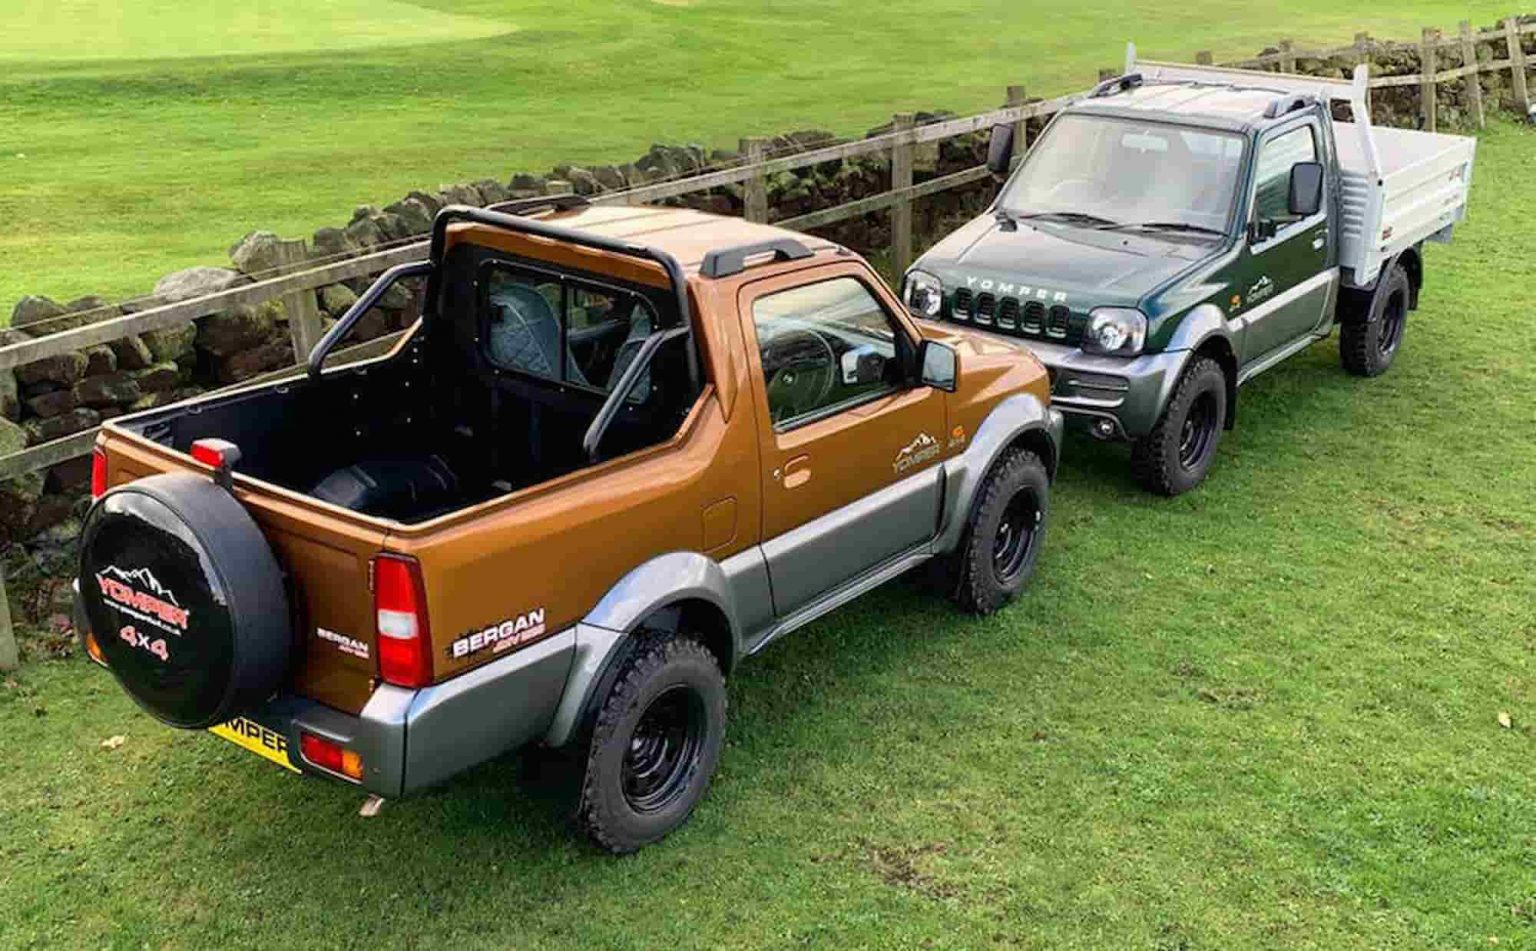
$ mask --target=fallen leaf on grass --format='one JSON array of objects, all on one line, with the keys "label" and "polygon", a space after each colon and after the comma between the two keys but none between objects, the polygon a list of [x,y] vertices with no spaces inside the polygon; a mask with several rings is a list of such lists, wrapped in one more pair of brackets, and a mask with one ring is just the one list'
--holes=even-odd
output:
[{"label": "fallen leaf on grass", "polygon": [[1498,723],[1503,728],[1508,729],[1512,729],[1512,719],[1509,713],[1504,711],[1500,711],[1497,716]]},{"label": "fallen leaf on grass", "polygon": [[115,750],[123,745],[126,741],[126,737],[122,735],[115,735],[102,741],[100,745],[102,749]]}]

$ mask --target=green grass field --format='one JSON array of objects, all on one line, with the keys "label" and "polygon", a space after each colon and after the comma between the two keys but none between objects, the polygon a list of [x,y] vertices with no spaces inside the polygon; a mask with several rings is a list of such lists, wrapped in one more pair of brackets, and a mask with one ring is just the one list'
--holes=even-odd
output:
[{"label": "green grass field", "polygon": [[541,759],[510,756],[363,820],[356,791],[292,776],[210,736],[159,728],[83,658],[31,663],[0,689],[0,947],[738,948],[1475,949],[1536,947],[1536,606],[1536,456],[1530,400],[1536,369],[1531,350],[1536,132],[1500,124],[1482,139],[1471,217],[1451,247],[1428,249],[1428,283],[1395,368],[1377,381],[1343,374],[1330,341],[1245,388],[1238,429],[1226,438],[1208,486],[1174,501],[1150,498],[1129,483],[1124,447],[1069,441],[1041,571],[1024,599],[988,620],[968,620],[912,586],[893,584],[767,650],[732,679],[729,742],[714,789],[687,828],[634,858],[610,859],[571,837]]},{"label": "green grass field", "polygon": [[1120,0],[1021,4],[1016,1],[630,0],[574,4],[495,0],[266,0],[244,4],[182,0],[0,0],[0,322],[20,295],[143,294],[163,272],[197,263],[222,263],[226,248],[253,227],[306,237],[318,226],[345,223],[356,204],[390,202],[413,188],[546,169],[555,163],[631,161],[653,141],[731,145],[741,136],[817,126],[855,134],[901,110],[939,107],[967,112],[997,105],[1007,83],[1023,82],[1037,95],[1083,87],[1098,67],[1120,62],[1125,40],[1134,38],[1148,56],[1187,57],[1202,47],[1230,56],[1247,55],[1287,34],[1302,43],[1342,44],[1363,28],[1381,37],[1414,38],[1425,24],[1452,28],[1464,16],[1485,24],[1516,11],[1489,0],[1376,0],[1365,5],[1296,0],[1281,9],[1211,0],[1129,6]]}]

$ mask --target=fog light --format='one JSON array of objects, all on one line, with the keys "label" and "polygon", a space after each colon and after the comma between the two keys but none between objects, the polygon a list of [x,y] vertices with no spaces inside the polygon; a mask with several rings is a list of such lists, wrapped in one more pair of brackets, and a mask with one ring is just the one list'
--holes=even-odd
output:
[{"label": "fog light", "polygon": [[1112,420],[1105,418],[1099,418],[1094,421],[1092,429],[1094,435],[1101,439],[1108,439],[1113,437],[1117,431],[1115,425]]}]

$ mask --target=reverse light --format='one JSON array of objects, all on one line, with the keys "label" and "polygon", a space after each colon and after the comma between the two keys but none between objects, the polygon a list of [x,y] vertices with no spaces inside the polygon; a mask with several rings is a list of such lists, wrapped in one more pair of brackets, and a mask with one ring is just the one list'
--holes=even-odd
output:
[{"label": "reverse light", "polygon": [[300,749],[304,759],[312,765],[355,781],[361,781],[363,774],[363,763],[361,755],[330,740],[308,732],[300,732]]},{"label": "reverse light", "polygon": [[99,499],[107,489],[107,461],[105,451],[98,446],[92,450],[91,482],[91,493],[93,499]]},{"label": "reverse light", "polygon": [[1095,309],[1090,316],[1082,347],[1085,352],[1127,356],[1139,354],[1144,346],[1147,328],[1147,317],[1138,310],[1130,308],[1108,307]]},{"label": "reverse light", "polygon": [[916,316],[931,319],[938,318],[942,306],[943,292],[941,280],[923,271],[913,270],[906,275],[905,301],[910,311]]},{"label": "reverse light", "polygon": [[389,683],[406,687],[422,687],[431,683],[430,631],[427,618],[425,593],[419,563],[407,557],[385,553],[374,558],[374,597],[376,613],[377,649],[381,679]]}]

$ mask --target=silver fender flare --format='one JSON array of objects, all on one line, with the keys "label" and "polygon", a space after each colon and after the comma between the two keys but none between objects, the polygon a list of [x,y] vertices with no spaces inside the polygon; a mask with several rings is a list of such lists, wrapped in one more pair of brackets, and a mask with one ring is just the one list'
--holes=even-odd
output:
[{"label": "silver fender flare", "polygon": [[718,562],[694,552],[675,552],[655,557],[630,571],[614,585],[575,628],[575,648],[564,691],[543,741],[554,748],[566,744],[575,733],[595,691],[600,687],[611,663],[634,630],[655,612],[680,601],[695,600],[709,602],[722,611],[730,627],[729,648],[733,657],[726,659],[728,668],[739,648],[740,631],[727,578]]},{"label": "silver fender flare", "polygon": [[972,437],[965,451],[943,463],[945,493],[941,528],[933,544],[935,554],[952,551],[958,543],[980,486],[999,455],[1020,437],[1031,430],[1042,431],[1050,441],[1059,464],[1062,428],[1062,414],[1048,408],[1032,394],[1022,393],[1007,397],[993,408]]},{"label": "silver fender flare", "polygon": [[1228,399],[1228,429],[1235,418],[1237,381],[1236,376],[1242,369],[1242,355],[1240,346],[1232,338],[1225,316],[1217,305],[1204,303],[1197,306],[1184,316],[1163,352],[1181,355],[1172,372],[1164,374],[1158,393],[1155,419],[1161,419],[1163,412],[1193,353],[1212,339],[1222,339],[1233,354],[1233,366],[1229,374]]}]

